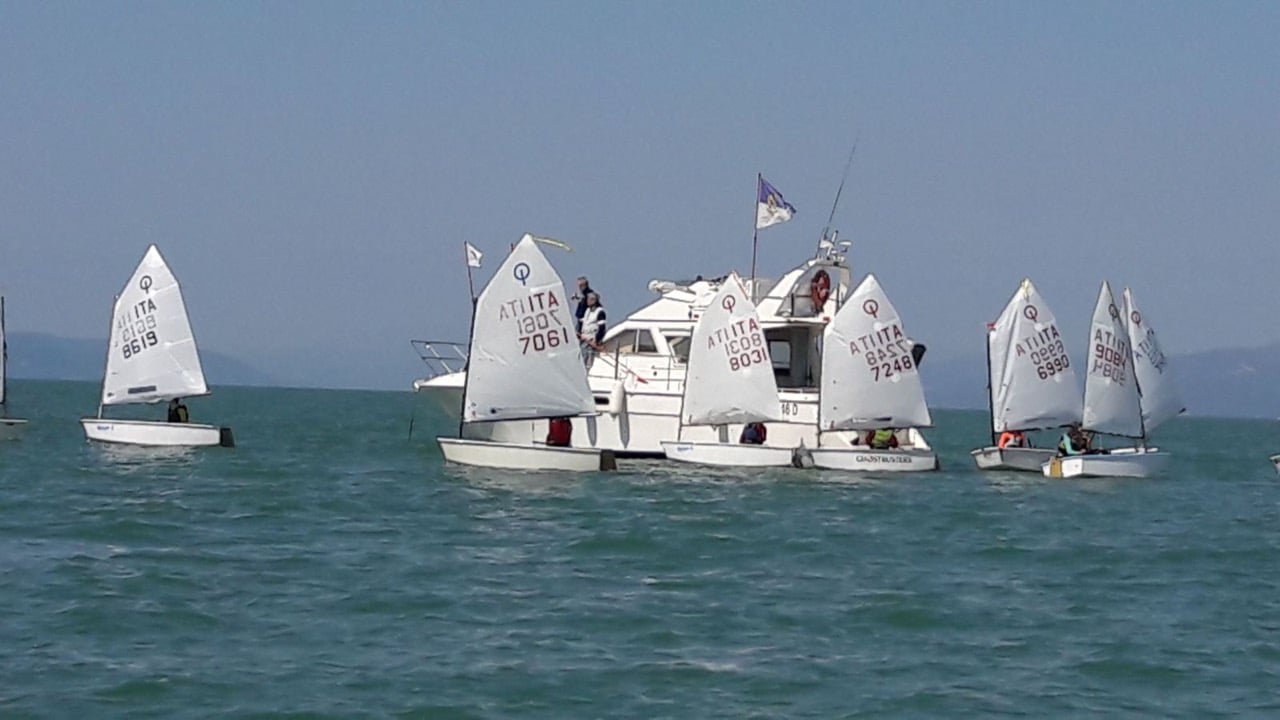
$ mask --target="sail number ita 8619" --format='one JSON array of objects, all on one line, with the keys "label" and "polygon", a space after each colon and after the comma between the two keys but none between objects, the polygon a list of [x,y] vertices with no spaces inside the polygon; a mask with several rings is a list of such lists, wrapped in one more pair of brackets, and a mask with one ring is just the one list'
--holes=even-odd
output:
[{"label": "sail number ita 8619", "polygon": [[158,345],[157,324],[154,312],[156,308],[154,301],[146,300],[117,317],[118,344],[124,359],[129,359],[147,349]]}]

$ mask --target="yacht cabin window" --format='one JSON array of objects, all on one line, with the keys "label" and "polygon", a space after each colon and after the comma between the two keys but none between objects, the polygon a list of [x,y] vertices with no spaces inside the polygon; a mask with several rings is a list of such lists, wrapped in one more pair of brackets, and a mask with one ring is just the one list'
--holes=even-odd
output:
[{"label": "yacht cabin window", "polygon": [[603,351],[607,354],[657,354],[657,348],[650,331],[646,329],[639,330],[625,330],[603,342]]},{"label": "yacht cabin window", "polygon": [[688,361],[691,343],[691,336],[663,335],[677,363],[687,363]]}]

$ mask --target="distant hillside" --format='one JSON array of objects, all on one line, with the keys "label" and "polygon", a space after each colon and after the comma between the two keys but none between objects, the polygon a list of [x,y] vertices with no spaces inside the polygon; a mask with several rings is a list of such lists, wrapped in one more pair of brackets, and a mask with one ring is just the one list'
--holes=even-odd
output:
[{"label": "distant hillside", "polygon": [[[105,355],[104,341],[99,339],[81,339],[63,338],[40,333],[13,332],[8,337],[10,375],[16,378],[51,380],[100,380],[104,369]],[[201,349],[200,356],[207,380],[213,385],[277,385],[275,378],[239,360],[217,352]]]},{"label": "distant hillside", "polygon": [[[1261,347],[1223,349],[1173,356],[1171,366],[1189,414],[1202,416],[1280,418],[1280,342]],[[966,356],[943,357],[927,356],[920,368],[930,404],[940,407],[981,409],[987,407],[985,354],[975,354]],[[1080,358],[1072,357],[1079,367]]]}]

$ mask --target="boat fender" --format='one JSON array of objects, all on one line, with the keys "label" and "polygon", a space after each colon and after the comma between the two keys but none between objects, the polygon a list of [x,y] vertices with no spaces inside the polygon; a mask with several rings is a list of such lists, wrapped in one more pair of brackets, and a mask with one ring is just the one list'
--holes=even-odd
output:
[{"label": "boat fender", "polygon": [[235,443],[233,433],[231,427],[219,427],[219,445],[222,447],[234,447]]},{"label": "boat fender", "polygon": [[626,393],[623,381],[618,381],[614,385],[609,395],[608,402],[605,409],[608,414],[615,417],[619,415],[624,411],[626,400]]}]

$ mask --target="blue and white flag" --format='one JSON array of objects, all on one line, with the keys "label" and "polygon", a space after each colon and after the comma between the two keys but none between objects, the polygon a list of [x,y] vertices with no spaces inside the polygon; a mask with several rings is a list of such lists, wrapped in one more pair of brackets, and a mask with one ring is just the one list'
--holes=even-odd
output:
[{"label": "blue and white flag", "polygon": [[761,176],[758,176],[758,199],[756,229],[762,229],[788,221],[792,218],[797,209],[785,200],[780,192]]}]

